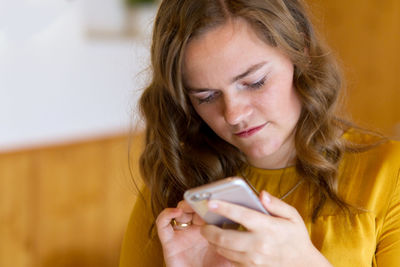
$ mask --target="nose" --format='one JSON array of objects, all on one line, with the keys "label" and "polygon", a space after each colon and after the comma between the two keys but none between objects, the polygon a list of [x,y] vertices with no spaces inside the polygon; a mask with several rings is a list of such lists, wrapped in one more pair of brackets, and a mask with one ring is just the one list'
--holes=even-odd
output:
[{"label": "nose", "polygon": [[231,125],[236,125],[243,121],[250,116],[252,112],[252,108],[250,104],[244,98],[234,97],[224,97],[224,117],[226,122]]}]

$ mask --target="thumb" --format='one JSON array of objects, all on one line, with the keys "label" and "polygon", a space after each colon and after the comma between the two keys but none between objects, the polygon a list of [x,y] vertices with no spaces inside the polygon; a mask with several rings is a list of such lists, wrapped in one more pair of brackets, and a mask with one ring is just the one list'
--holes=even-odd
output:
[{"label": "thumb", "polygon": [[261,202],[266,210],[273,216],[287,219],[292,220],[298,220],[299,216],[300,216],[295,208],[289,205],[280,199],[273,196],[267,192],[263,190],[260,195],[260,198]]}]

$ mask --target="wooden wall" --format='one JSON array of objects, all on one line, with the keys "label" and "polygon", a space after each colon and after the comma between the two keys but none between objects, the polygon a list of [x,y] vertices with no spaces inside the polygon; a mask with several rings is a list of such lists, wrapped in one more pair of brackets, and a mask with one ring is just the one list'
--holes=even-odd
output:
[{"label": "wooden wall", "polygon": [[345,105],[353,120],[364,126],[375,128],[388,135],[400,139],[400,12],[400,1],[396,0],[375,1],[371,0],[353,0],[349,1],[339,0],[307,0],[315,17],[314,22],[323,34],[333,51],[339,58],[344,69],[347,81],[347,89],[345,99]]},{"label": "wooden wall", "polygon": [[[131,181],[127,161],[127,140],[125,135],[120,136],[65,145],[0,154],[0,266],[27,267],[72,267],[89,266],[106,267],[117,266],[121,240],[135,196],[135,189]],[[394,136],[400,137],[400,87],[400,0],[377,1],[373,0],[308,0],[315,15],[315,21],[324,34],[328,42],[341,60],[348,80],[347,107],[354,119],[362,124],[380,128],[384,133]],[[141,146],[140,138],[135,135],[133,145],[133,173],[137,176],[136,158]]]},{"label": "wooden wall", "polygon": [[[120,246],[123,234],[136,193],[128,167],[128,145],[126,136],[120,136],[105,139],[11,153],[1,154],[0,159],[0,266],[27,267],[73,267],[88,266],[105,267],[118,265]],[[137,162],[137,151],[140,151],[140,138],[133,136],[133,162]],[[133,174],[137,176],[137,166],[132,165]]]}]

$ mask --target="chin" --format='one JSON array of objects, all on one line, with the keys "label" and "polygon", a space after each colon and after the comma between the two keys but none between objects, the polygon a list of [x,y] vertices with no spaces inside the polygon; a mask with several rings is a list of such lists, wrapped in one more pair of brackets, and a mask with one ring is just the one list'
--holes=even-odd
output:
[{"label": "chin", "polygon": [[256,145],[253,147],[249,149],[245,149],[243,152],[246,156],[247,158],[254,159],[261,159],[272,155],[277,152],[278,148],[275,146],[268,145],[264,144],[265,145]]}]

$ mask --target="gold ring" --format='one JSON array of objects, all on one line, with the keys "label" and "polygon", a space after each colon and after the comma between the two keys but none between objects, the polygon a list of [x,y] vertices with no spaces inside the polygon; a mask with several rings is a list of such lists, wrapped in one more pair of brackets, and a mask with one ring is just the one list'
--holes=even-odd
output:
[{"label": "gold ring", "polygon": [[178,222],[174,219],[172,219],[171,222],[172,227],[176,230],[183,230],[190,226],[191,224],[192,226],[192,222],[190,221],[186,223],[182,223]]}]

